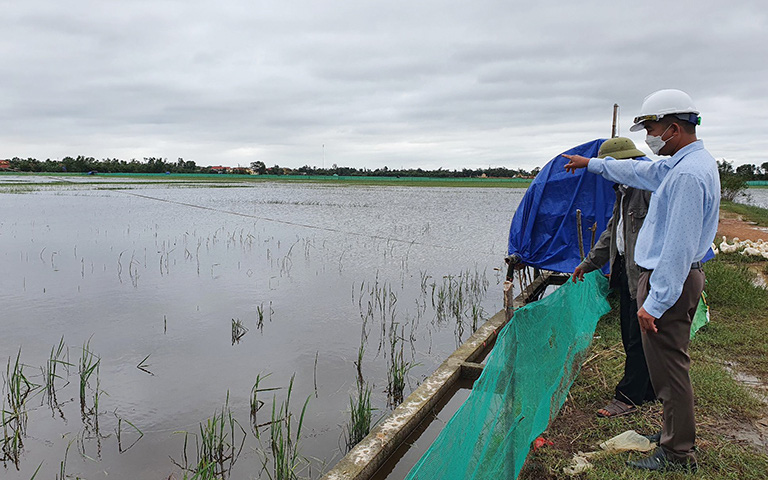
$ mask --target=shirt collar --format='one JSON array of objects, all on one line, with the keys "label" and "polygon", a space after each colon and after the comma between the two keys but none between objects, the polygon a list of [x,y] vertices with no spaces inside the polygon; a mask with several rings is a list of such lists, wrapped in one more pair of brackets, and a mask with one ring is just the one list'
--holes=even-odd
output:
[{"label": "shirt collar", "polygon": [[687,145],[678,151],[672,156],[667,161],[670,167],[674,167],[687,155],[692,152],[704,149],[703,142],[702,140],[698,140]]}]

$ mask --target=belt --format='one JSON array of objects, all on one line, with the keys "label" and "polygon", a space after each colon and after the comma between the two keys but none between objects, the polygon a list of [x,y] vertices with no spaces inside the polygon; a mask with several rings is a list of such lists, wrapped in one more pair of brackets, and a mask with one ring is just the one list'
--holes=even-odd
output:
[{"label": "belt", "polygon": [[[699,270],[703,267],[703,262],[699,261],[691,263],[691,270]],[[654,270],[652,269],[647,269],[638,265],[639,270],[642,272],[651,272]]]}]

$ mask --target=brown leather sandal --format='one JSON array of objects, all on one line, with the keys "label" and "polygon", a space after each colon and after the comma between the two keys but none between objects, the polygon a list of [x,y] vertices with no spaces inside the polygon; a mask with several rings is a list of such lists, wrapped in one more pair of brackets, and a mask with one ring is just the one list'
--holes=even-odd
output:
[{"label": "brown leather sandal", "polygon": [[601,418],[613,418],[631,414],[637,412],[637,406],[627,404],[619,400],[614,398],[610,403],[603,408],[597,411],[597,416]]}]

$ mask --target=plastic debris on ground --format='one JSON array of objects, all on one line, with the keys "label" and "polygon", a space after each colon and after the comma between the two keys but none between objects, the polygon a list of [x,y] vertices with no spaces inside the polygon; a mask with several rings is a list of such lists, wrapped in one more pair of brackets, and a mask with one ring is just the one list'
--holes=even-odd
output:
[{"label": "plastic debris on ground", "polygon": [[656,443],[651,441],[646,437],[633,430],[628,430],[598,445],[601,451],[584,452],[577,452],[573,457],[570,465],[563,469],[564,473],[571,475],[576,475],[592,468],[593,466],[589,460],[598,456],[621,452],[630,451],[648,452],[656,448]]}]

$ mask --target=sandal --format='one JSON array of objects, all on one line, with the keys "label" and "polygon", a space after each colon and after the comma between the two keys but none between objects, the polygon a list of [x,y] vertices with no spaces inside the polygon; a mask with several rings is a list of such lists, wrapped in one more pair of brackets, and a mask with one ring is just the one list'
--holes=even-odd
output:
[{"label": "sandal", "polygon": [[609,418],[618,417],[631,414],[637,412],[637,407],[633,405],[629,405],[614,398],[609,404],[597,411],[597,416],[601,418]]}]

